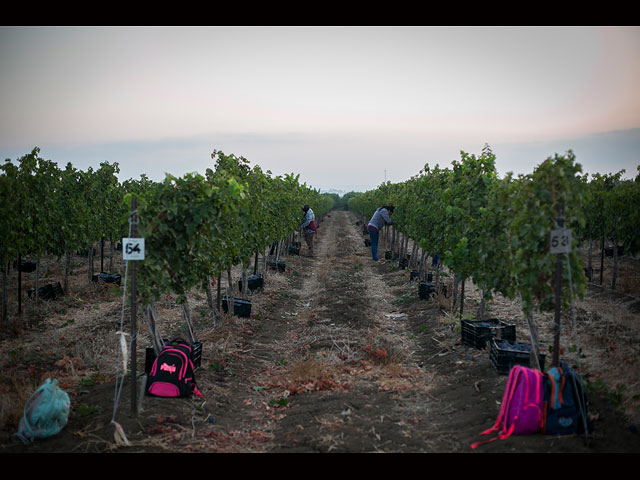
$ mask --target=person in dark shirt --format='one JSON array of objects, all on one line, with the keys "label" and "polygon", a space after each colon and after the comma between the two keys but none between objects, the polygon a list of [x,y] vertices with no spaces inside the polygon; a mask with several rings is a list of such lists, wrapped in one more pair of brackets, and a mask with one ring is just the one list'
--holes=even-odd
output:
[{"label": "person in dark shirt", "polygon": [[394,210],[394,206],[383,206],[376,210],[368,224],[367,229],[370,235],[371,243],[371,249],[373,260],[378,263],[384,263],[384,260],[379,260],[377,252],[380,230],[386,225],[391,225],[393,223],[390,217]]}]

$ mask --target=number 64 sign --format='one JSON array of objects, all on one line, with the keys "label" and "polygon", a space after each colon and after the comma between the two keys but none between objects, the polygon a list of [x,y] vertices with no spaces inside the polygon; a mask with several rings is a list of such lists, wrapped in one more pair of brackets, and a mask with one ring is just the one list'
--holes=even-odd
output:
[{"label": "number 64 sign", "polygon": [[145,243],[144,238],[123,238],[122,241],[123,250],[122,248],[123,256],[123,260],[144,260],[145,248]]}]

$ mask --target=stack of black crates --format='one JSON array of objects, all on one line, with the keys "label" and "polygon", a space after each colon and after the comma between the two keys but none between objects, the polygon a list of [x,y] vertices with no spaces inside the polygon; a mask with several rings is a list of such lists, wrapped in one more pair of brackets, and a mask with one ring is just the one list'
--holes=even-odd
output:
[{"label": "stack of black crates", "polygon": [[[500,374],[507,375],[513,366],[518,365],[530,367],[530,361],[531,345],[526,343],[520,343],[516,341],[516,328],[514,324],[510,324],[499,319],[495,318],[481,321],[461,320],[461,335],[463,344],[479,349],[485,349],[489,346],[489,358],[495,370]],[[540,354],[539,360],[541,368],[544,369],[545,355]]]}]

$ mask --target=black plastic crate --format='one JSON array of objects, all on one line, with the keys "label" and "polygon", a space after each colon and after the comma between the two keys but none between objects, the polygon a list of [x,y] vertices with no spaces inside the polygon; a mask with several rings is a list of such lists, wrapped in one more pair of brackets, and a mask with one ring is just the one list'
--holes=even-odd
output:
[{"label": "black plastic crate", "polygon": [[288,249],[289,255],[299,255],[300,253],[300,247],[294,245],[290,245]]},{"label": "black plastic crate", "polygon": [[433,283],[421,281],[419,285],[419,295],[420,299],[429,299],[430,295],[436,291]]},{"label": "black plastic crate", "polygon": [[234,298],[233,299],[227,296],[222,298],[222,307],[224,312],[227,313],[229,312],[229,304],[233,301],[233,314],[240,317],[249,317],[251,312],[251,307],[252,305],[250,301],[242,299]]},{"label": "black plastic crate", "polygon": [[193,364],[194,371],[195,370],[201,366],[202,354],[202,342],[194,342],[191,346],[192,350],[191,357]]},{"label": "black plastic crate", "polygon": [[[489,340],[490,345],[490,360],[494,368],[499,374],[508,375],[513,366],[519,365],[531,368],[530,361],[531,350],[532,348],[530,344],[500,339],[492,338]],[[544,372],[545,354],[539,354],[539,359],[540,367]]]},{"label": "black plastic crate", "polygon": [[13,265],[14,269],[19,271],[21,272],[30,273],[35,271],[37,266],[37,262],[28,260],[21,260],[19,266],[17,261],[18,260],[15,260]]},{"label": "black plastic crate", "polygon": [[[146,347],[145,352],[145,373],[148,375],[151,371],[154,362],[157,356],[153,347]],[[166,346],[170,341],[167,339],[162,339],[162,347]]]},{"label": "black plastic crate", "polygon": [[154,351],[153,347],[146,347],[145,352],[145,368],[144,370],[147,375],[151,372],[152,367],[156,357],[155,351]]},{"label": "black plastic crate", "polygon": [[[49,284],[38,288],[38,298],[45,300],[52,300],[58,297],[62,297],[64,295],[62,287],[59,281],[55,284]],[[30,299],[35,293],[35,289],[29,289],[27,293]]]},{"label": "black plastic crate", "polygon": [[278,261],[268,260],[267,262],[267,266],[272,269],[274,270],[278,270],[280,272],[285,272],[286,268],[286,262],[282,261]]},{"label": "black plastic crate", "polygon": [[488,340],[492,338],[496,338],[514,341],[516,340],[516,328],[514,324],[510,324],[496,318],[481,321],[477,320],[461,320],[461,338],[463,344],[480,349],[486,348]]},{"label": "black plastic crate", "polygon": [[[426,281],[421,281],[419,285],[419,295],[420,299],[429,299],[431,294],[436,292],[435,284],[430,281],[424,282]],[[445,296],[447,295],[447,286],[444,284],[440,284],[441,293]]]},{"label": "black plastic crate", "polygon": [[106,283],[114,283],[119,286],[121,285],[121,275],[119,274],[112,274],[101,272],[101,273],[93,275],[92,279],[95,283],[99,280],[100,280]]},{"label": "black plastic crate", "polygon": [[[606,257],[613,257],[614,253],[614,247],[612,246],[610,247],[605,248],[604,252]],[[617,255],[621,257],[624,253],[624,246],[620,245],[618,245],[617,250]]]},{"label": "black plastic crate", "polygon": [[[257,274],[248,277],[248,289],[251,291],[257,290],[263,288],[264,284],[264,278],[262,274]],[[238,280],[238,287],[241,293],[243,288],[243,284],[242,280]]]},{"label": "black plastic crate", "polygon": [[[411,270],[410,277],[410,281],[412,281],[417,278],[419,279],[420,277],[420,270]],[[426,281],[428,283],[432,283],[433,281],[433,273],[431,272],[427,272]]]}]

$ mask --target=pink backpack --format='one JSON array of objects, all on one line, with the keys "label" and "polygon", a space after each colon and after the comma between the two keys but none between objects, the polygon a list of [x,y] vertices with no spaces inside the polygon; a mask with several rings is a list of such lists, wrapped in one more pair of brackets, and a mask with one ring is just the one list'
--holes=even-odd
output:
[{"label": "pink backpack", "polygon": [[510,371],[502,401],[501,408],[497,419],[493,427],[481,433],[482,436],[500,430],[499,435],[489,440],[472,444],[471,449],[483,444],[491,442],[497,439],[505,439],[512,435],[526,435],[540,432],[543,427],[543,376],[542,372],[519,365],[515,365]]},{"label": "pink backpack", "polygon": [[183,340],[177,339],[166,345],[156,358],[153,364],[147,380],[146,394],[150,396],[165,397],[188,397],[194,394],[199,397],[203,396],[198,390],[194,374],[194,366],[191,358],[192,354],[192,347]]}]

